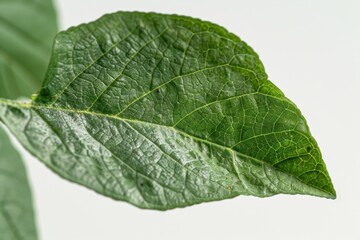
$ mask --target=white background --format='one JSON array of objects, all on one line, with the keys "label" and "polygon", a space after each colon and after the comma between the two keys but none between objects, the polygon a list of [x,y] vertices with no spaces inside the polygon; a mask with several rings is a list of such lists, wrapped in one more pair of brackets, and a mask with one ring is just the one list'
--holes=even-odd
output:
[{"label": "white background", "polygon": [[96,19],[104,14],[121,10],[155,11],[165,13],[176,13],[197,17],[220,24],[239,36],[253,47],[263,61],[270,79],[302,110],[319,145],[338,194],[336,201],[306,196],[289,196],[285,195],[264,199],[249,197],[243,197],[164,212],[138,209],[124,202],[116,202],[77,185],[67,182],[51,172],[37,160],[23,152],[28,166],[34,194],[40,234],[43,240],[64,240],[169,239],[239,239],[248,240],[255,239],[298,240],[333,239],[360,240],[360,130],[360,0],[339,0],[335,1],[327,0],[282,0],[245,1],[215,0],[200,1],[192,0],[100,0],[57,0],[61,29]]}]

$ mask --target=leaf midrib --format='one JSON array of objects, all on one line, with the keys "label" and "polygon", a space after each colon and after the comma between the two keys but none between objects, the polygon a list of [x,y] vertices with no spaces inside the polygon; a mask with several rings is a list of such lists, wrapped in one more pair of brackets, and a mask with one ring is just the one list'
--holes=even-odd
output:
[{"label": "leaf midrib", "polygon": [[[149,125],[153,125],[164,128],[167,128],[180,134],[191,139],[215,146],[224,150],[234,153],[251,160],[261,164],[266,165],[275,170],[290,177],[293,177],[301,183],[307,186],[309,186],[328,195],[328,196],[333,197],[332,193],[318,187],[305,182],[301,179],[298,178],[298,176],[290,174],[279,169],[268,163],[261,160],[237,151],[227,146],[222,145],[215,142],[200,138],[192,135],[174,127],[155,123],[134,119],[128,119],[124,118],[114,115],[106,114],[98,112],[92,112],[84,110],[67,108],[57,107],[42,105],[34,105],[30,102],[31,103],[22,103],[15,101],[8,100],[0,98],[0,104],[4,104],[9,106],[25,108],[30,109],[38,109],[40,110],[45,109],[63,112],[67,112],[71,113],[88,115],[107,118],[114,119],[124,122],[128,124],[133,123]],[[279,99],[278,97],[259,92],[255,92],[258,94]],[[223,99],[218,101],[229,100],[227,99]]]},{"label": "leaf midrib", "polygon": [[[106,114],[98,112],[92,112],[84,110],[67,108],[57,107],[42,105],[33,105],[30,103],[20,104],[14,101],[10,101],[4,100],[0,98],[0,103],[2,103],[11,106],[32,109],[32,108],[41,110],[44,109],[66,112],[81,114],[89,115],[108,118],[115,119],[128,123],[135,123],[153,125],[161,127],[170,129],[195,140],[219,147],[226,150],[235,152],[235,153],[247,158],[249,158],[260,163],[267,163],[258,159],[245,154],[239,152],[227,146],[222,145],[211,141],[194,136],[179,129],[174,127],[145,121],[140,120],[136,119],[129,119],[121,117],[114,115]],[[263,93],[255,92],[258,94],[262,94]],[[263,95],[269,96],[271,95],[264,94]],[[228,100],[227,98],[223,100]],[[271,166],[273,165],[268,164]]]}]

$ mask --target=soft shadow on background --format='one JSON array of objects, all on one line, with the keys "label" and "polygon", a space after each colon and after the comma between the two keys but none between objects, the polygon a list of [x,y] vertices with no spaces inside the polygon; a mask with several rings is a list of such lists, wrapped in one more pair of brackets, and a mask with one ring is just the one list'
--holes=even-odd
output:
[{"label": "soft shadow on background", "polygon": [[328,239],[342,239],[353,240],[360,239],[360,190],[357,185],[360,179],[360,154],[358,150],[359,141],[360,103],[359,95],[360,83],[360,14],[360,2],[356,0],[334,1],[323,0],[315,1],[202,1],[184,0],[180,1],[146,0],[131,1],[109,0],[98,1],[80,0],[57,0],[61,29],[96,19],[102,15],[120,10],[154,11],[164,13],[174,13],[198,17],[221,25],[237,35],[251,45],[259,55],[264,64],[270,79],[274,83],[292,100],[297,104],[308,121],[312,132],[318,142],[338,195],[337,200],[329,200],[307,196],[289,196],[283,195],[265,199],[250,197],[238,197],[234,199],[198,205],[191,207],[164,212],[141,210],[122,202],[117,202],[94,193],[84,188],[60,179],[41,163],[23,151],[33,188],[40,235],[42,239],[61,240],[164,239],[275,239],[279,240]]}]

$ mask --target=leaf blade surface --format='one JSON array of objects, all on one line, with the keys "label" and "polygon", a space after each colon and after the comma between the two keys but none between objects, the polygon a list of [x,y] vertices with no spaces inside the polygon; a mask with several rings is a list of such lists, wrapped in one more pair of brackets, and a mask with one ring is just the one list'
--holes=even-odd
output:
[{"label": "leaf blade surface", "polygon": [[311,135],[305,120],[295,105],[283,95],[281,91],[270,82],[257,55],[246,43],[217,25],[191,18],[171,15],[121,12],[105,16],[92,23],[69,29],[56,37],[53,55],[45,82],[39,95],[30,105],[4,101],[0,101],[0,115],[5,123],[25,147],[57,173],[70,180],[79,183],[107,196],[126,201],[142,208],[167,209],[243,195],[252,195],[264,197],[280,193],[305,194],[334,198],[335,193],[316,142]]}]

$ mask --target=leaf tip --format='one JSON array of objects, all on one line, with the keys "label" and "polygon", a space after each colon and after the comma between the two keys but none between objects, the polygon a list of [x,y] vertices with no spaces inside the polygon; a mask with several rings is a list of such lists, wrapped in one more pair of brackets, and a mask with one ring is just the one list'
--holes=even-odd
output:
[{"label": "leaf tip", "polygon": [[331,192],[329,192],[329,197],[327,198],[334,200],[337,198],[337,194],[335,189],[333,187]]}]

